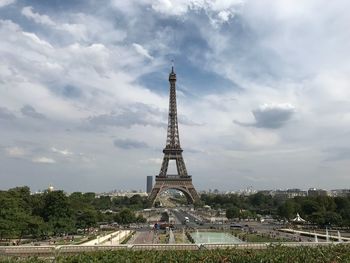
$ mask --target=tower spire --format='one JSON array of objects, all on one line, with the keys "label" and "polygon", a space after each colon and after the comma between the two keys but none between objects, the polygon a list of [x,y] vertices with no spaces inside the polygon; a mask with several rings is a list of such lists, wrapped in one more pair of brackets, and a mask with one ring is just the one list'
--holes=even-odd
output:
[{"label": "tower spire", "polygon": [[177,112],[176,91],[176,75],[173,70],[172,66],[172,71],[169,75],[170,90],[169,101],[168,127],[167,132],[167,137],[166,146],[164,150],[162,151],[165,153],[164,151],[172,149],[173,150],[182,151],[180,145],[179,133],[178,126]]}]

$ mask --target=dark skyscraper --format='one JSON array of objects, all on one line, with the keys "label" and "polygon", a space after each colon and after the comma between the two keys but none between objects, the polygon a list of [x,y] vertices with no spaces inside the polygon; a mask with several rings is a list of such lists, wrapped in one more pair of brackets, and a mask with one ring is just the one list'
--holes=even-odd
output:
[{"label": "dark skyscraper", "polygon": [[153,185],[153,176],[147,176],[146,192],[149,193],[152,191]]}]

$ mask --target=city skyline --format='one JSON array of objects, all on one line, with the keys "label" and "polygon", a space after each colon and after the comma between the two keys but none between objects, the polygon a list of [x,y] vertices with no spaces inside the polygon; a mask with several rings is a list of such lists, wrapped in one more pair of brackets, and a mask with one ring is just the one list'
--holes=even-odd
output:
[{"label": "city skyline", "polygon": [[347,1],[332,3],[322,0],[305,2],[264,0],[260,1],[231,0],[223,1],[106,1],[104,5],[97,1],[74,1],[0,0],[0,103],[0,170],[1,190],[25,184],[34,189],[42,189],[50,184],[70,192],[81,191],[103,192],[112,189],[144,189],[146,175],[158,175],[161,162],[161,154],[166,138],[168,99],[168,76],[173,58],[178,79],[177,87],[180,136],[188,171],[193,177],[193,184],[199,189],[239,190],[251,186],[255,189],[317,188],[334,189],[345,188],[349,185],[350,145],[348,138],[350,131],[350,73],[350,50],[346,47],[350,39],[348,10],[350,5]]}]

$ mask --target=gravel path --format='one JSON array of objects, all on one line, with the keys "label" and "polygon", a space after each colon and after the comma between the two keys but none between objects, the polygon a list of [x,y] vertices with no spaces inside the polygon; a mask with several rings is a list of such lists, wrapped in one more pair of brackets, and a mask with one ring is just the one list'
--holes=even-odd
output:
[{"label": "gravel path", "polygon": [[153,244],[154,236],[154,232],[152,231],[141,231],[143,232],[138,232],[136,237],[135,238],[133,242],[133,244]]}]

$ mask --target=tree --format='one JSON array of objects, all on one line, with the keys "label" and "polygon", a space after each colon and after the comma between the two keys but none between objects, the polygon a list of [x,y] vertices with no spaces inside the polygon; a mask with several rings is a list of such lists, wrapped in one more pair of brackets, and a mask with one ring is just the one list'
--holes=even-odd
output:
[{"label": "tree", "polygon": [[342,224],[345,226],[350,227],[350,208],[346,208],[348,209],[344,209],[340,211],[340,214],[342,218]]},{"label": "tree", "polygon": [[287,200],[284,204],[280,205],[278,209],[278,215],[282,218],[290,219],[294,217],[295,216],[297,212],[296,208],[296,204],[294,200]]},{"label": "tree", "polygon": [[251,203],[254,207],[259,207],[259,208],[263,207],[266,203],[268,203],[271,198],[271,196],[268,196],[260,192],[257,193],[252,195],[251,195],[249,199]]},{"label": "tree", "polygon": [[198,201],[194,203],[194,206],[197,210],[197,208],[201,208],[206,204],[204,202],[200,200],[201,201]]},{"label": "tree", "polygon": [[91,227],[96,226],[97,220],[97,212],[94,210],[92,210],[88,209],[90,210],[79,211],[76,216],[76,227],[82,229],[84,229],[84,233],[86,228],[90,228]]},{"label": "tree", "polygon": [[241,212],[240,215],[240,219],[254,218],[256,216],[255,213],[252,212],[248,210],[245,210]]},{"label": "tree", "polygon": [[42,237],[48,235],[48,231],[49,229],[47,225],[40,216],[32,216],[30,217],[29,217],[26,223],[27,227],[25,231],[25,234],[32,236],[34,238]]},{"label": "tree", "polygon": [[118,220],[115,220],[115,215],[119,215],[118,214],[114,214],[110,212],[103,213],[99,211],[97,213],[97,222],[106,222],[110,223],[114,222],[118,222]]},{"label": "tree", "polygon": [[18,187],[7,190],[9,195],[17,200],[19,206],[24,210],[29,213],[31,212],[31,202],[30,204],[31,199],[30,188],[26,186],[22,186],[24,187]]},{"label": "tree", "polygon": [[54,191],[45,193],[43,197],[44,201],[43,209],[41,214],[45,222],[48,222],[52,229],[55,234],[61,234],[73,231],[74,230],[75,220],[73,210],[72,210],[68,199],[66,195],[61,191]]},{"label": "tree", "polygon": [[228,219],[237,218],[240,216],[240,209],[238,207],[234,206],[232,207],[227,209],[226,212],[226,216]]},{"label": "tree", "polygon": [[345,210],[350,209],[350,202],[348,198],[344,197],[336,197],[335,196],[334,201],[336,205],[336,211],[339,212],[343,210]]},{"label": "tree", "polygon": [[313,223],[321,226],[325,225],[325,213],[320,211],[319,212],[315,212],[310,215],[309,214],[307,218],[308,220],[309,221]]},{"label": "tree", "polygon": [[71,209],[69,201],[67,197],[63,192],[64,191],[51,191],[53,192],[48,192],[43,196],[44,204],[42,214],[43,219],[47,222],[50,218],[61,217],[65,218],[66,217],[71,217],[73,213],[72,209]]},{"label": "tree", "polygon": [[118,212],[118,216],[115,217],[116,221],[121,224],[127,224],[131,223],[136,222],[136,218],[134,212],[133,212],[129,209],[124,209],[119,213]]},{"label": "tree", "polygon": [[325,213],[324,218],[325,224],[330,225],[341,225],[342,223],[342,219],[341,215],[338,214],[338,213],[331,211],[329,211]]},{"label": "tree", "polygon": [[0,194],[0,239],[7,238],[12,238],[21,237],[24,233],[27,227],[27,222],[30,216],[32,216],[28,212],[24,207],[28,208],[22,203],[24,202],[20,197],[20,195],[16,192],[5,192],[1,191]]},{"label": "tree", "polygon": [[304,199],[301,204],[301,207],[303,214],[308,215],[312,215],[310,214],[316,213],[321,211],[321,209],[318,203],[314,200],[308,199]]},{"label": "tree", "polygon": [[319,206],[324,212],[329,211],[335,211],[336,209],[336,204],[334,200],[334,198],[327,196],[318,196],[315,201],[317,202]]},{"label": "tree", "polygon": [[85,200],[86,203],[88,203],[92,204],[94,202],[96,195],[94,192],[86,192],[88,193],[84,193],[83,196]]},{"label": "tree", "polygon": [[91,203],[90,205],[89,202],[87,202],[85,198],[81,192],[74,192],[70,194],[68,198],[71,206],[74,210],[83,209],[88,206],[89,207],[91,207]]},{"label": "tree", "polygon": [[136,221],[138,223],[146,223],[147,221],[146,217],[145,219],[141,214],[137,216]]},{"label": "tree", "polygon": [[69,217],[51,217],[48,223],[54,233],[54,235],[60,235],[69,233],[74,232],[75,228],[75,222],[73,218]]},{"label": "tree", "polygon": [[31,209],[32,211],[32,215],[41,217],[42,219],[42,215],[44,207],[44,194],[33,194],[35,195],[31,195],[30,202]]},{"label": "tree", "polygon": [[111,200],[109,196],[100,196],[99,198],[95,198],[95,200],[93,202],[94,207],[98,210],[104,210],[111,209],[112,204]]}]

